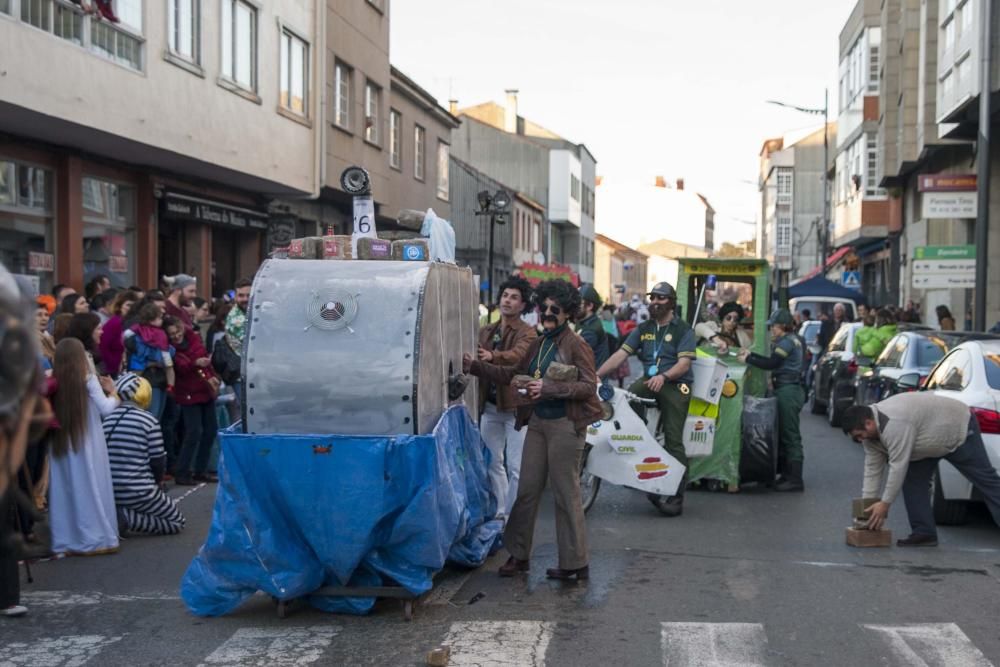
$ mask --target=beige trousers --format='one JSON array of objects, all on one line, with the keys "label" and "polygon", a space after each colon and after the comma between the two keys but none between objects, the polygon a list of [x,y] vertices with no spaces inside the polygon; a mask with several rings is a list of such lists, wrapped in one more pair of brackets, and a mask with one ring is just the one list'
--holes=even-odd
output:
[{"label": "beige trousers", "polygon": [[522,457],[520,480],[516,500],[510,513],[504,534],[504,544],[512,556],[520,560],[529,560],[539,505],[547,480],[551,483],[555,502],[555,514],[559,567],[563,569],[577,569],[589,564],[585,523],[579,483],[579,468],[585,442],[584,434],[578,434],[572,422],[565,418],[546,420],[533,415],[527,427]]}]

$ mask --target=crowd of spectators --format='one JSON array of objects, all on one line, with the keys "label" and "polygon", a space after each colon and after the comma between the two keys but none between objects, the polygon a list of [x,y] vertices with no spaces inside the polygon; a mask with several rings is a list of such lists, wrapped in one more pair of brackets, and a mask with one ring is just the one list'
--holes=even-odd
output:
[{"label": "crowd of spectators", "polygon": [[[35,557],[50,555],[93,555],[117,552],[122,537],[178,533],[186,523],[169,488],[218,482],[215,470],[220,415],[225,424],[238,418],[238,374],[251,282],[242,280],[222,298],[209,301],[198,296],[197,278],[183,274],[164,278],[156,288],[113,289],[107,276],[94,276],[81,293],[63,284],[35,299],[34,326],[43,381],[42,392],[53,414],[42,436],[36,439],[17,474],[18,489],[28,501],[0,518]],[[0,615],[15,616],[26,610],[8,595],[0,604]],[[0,589],[16,587],[8,572],[0,574]]]}]

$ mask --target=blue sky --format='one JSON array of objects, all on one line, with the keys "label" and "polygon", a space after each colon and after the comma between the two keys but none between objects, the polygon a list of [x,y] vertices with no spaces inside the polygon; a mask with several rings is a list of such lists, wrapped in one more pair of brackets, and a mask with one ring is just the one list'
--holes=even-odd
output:
[{"label": "blue sky", "polygon": [[717,242],[752,237],[753,227],[737,221],[754,219],[759,206],[756,182],[759,149],[766,138],[818,123],[811,117],[764,103],[771,98],[805,106],[822,106],[824,86],[830,88],[831,121],[835,119],[839,32],[855,4],[854,0],[764,0],[698,0],[684,3],[671,0],[568,0],[395,0],[391,6],[391,59],[394,64],[437,97],[444,107],[452,97],[465,107],[492,99],[502,103],[505,88],[519,88],[519,113],[573,141],[585,143],[598,160],[598,173],[624,179],[685,178],[686,186],[705,195],[717,210]]}]

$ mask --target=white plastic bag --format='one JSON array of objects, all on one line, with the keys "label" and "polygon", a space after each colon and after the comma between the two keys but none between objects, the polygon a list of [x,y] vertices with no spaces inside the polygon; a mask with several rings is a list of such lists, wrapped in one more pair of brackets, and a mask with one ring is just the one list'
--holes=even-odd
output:
[{"label": "white plastic bag", "polygon": [[426,212],[420,234],[429,239],[430,253],[430,260],[455,263],[456,241],[454,229],[448,221],[439,217],[429,208]]}]

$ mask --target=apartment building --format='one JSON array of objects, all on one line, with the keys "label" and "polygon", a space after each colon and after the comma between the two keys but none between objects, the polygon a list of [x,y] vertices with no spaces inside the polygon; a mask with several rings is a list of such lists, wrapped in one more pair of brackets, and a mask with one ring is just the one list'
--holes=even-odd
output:
[{"label": "apartment building", "polygon": [[80,288],[94,274],[109,274],[114,285],[155,285],[159,276],[184,271],[199,277],[202,294],[218,296],[241,277],[252,276],[265,253],[297,236],[327,231],[350,232],[353,202],[338,180],[345,167],[359,164],[371,173],[378,225],[391,228],[401,208],[434,209],[441,217],[450,217],[449,176],[450,135],[459,121],[413,80],[389,64],[389,0],[275,0],[264,4],[250,0],[112,0],[105,15],[65,0],[0,0],[0,62],[17,64],[0,77],[0,262],[35,281],[41,291],[61,282]]},{"label": "apartment building", "polygon": [[199,277],[202,294],[217,294],[256,269],[272,231],[267,202],[276,197],[300,197],[318,193],[317,53],[322,50],[322,34],[315,29],[324,5],[316,0],[277,0],[264,4],[242,0],[153,2],[146,0],[115,0],[102,12],[85,13],[80,5],[60,0],[0,0],[0,61],[6,64],[0,83],[0,260],[14,272],[29,276],[43,292],[58,282],[81,288],[92,275],[107,274],[115,285],[155,285],[159,274],[187,271]]},{"label": "apartment building", "polygon": [[[802,278],[810,274],[822,262],[820,240],[824,216],[824,131],[822,127],[794,133],[765,141],[760,152],[759,182],[761,209],[758,224],[757,240],[759,245],[757,256],[768,259],[774,273],[774,285]],[[836,142],[836,126],[832,123],[828,126],[826,139],[833,146]]]},{"label": "apartment building", "polygon": [[[886,240],[890,233],[890,204],[887,191],[880,186],[883,155],[879,148],[881,67],[884,59],[895,60],[899,56],[887,53],[883,40],[881,0],[860,0],[840,33],[839,102],[833,196],[833,215],[831,235],[832,257],[841,261],[849,268],[863,267],[862,287],[872,303],[884,301],[887,261],[885,253]],[[826,269],[838,266],[832,262]]]},{"label": "apartment building", "polygon": [[593,282],[596,160],[585,145],[573,143],[517,114],[517,90],[508,90],[505,105],[489,102],[457,111],[462,124],[453,134],[452,153],[464,162],[508,185],[544,207],[549,222],[545,256],[546,262],[569,266],[582,282]]},{"label": "apartment building", "polygon": [[448,219],[451,213],[448,191],[450,135],[459,122],[433,96],[389,62],[390,0],[326,1],[325,104],[322,144],[321,193],[311,201],[283,201],[279,207],[306,233],[350,233],[353,227],[353,199],[340,185],[340,176],[347,167],[360,166],[368,171],[376,210],[376,224],[381,228],[392,227],[400,209],[434,210],[441,217]]},{"label": "apartment building", "polygon": [[645,294],[649,288],[647,277],[647,255],[602,234],[597,234],[595,238],[595,268],[594,287],[607,303],[617,306],[630,299],[632,294]]}]

